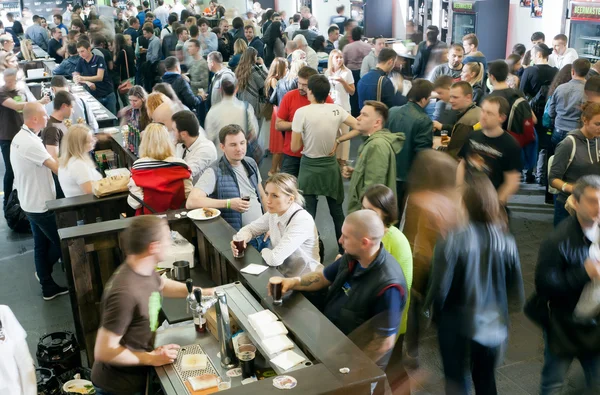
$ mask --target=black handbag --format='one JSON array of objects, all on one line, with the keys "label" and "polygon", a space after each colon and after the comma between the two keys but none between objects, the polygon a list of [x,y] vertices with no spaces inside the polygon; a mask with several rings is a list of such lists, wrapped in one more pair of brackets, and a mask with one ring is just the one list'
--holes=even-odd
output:
[{"label": "black handbag", "polygon": [[549,314],[548,301],[540,296],[535,291],[528,299],[525,304],[524,309],[524,314],[534,323],[539,326],[543,328],[547,328],[549,324]]}]

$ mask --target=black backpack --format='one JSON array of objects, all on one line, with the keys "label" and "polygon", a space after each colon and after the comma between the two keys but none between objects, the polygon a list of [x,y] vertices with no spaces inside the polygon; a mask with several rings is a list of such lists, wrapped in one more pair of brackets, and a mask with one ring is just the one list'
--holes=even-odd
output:
[{"label": "black backpack", "polygon": [[542,120],[546,104],[549,94],[550,83],[545,83],[540,89],[536,95],[532,98],[531,98],[529,103],[532,110],[538,119]]},{"label": "black backpack", "polygon": [[29,221],[25,213],[22,209],[18,197],[17,190],[13,190],[10,194],[5,208],[4,215],[9,228],[16,232],[21,233],[31,233],[31,229]]}]

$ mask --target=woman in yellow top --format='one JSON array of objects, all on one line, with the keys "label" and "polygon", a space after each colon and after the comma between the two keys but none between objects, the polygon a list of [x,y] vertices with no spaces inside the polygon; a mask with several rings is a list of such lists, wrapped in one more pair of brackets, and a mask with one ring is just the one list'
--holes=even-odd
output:
[{"label": "woman in yellow top", "polygon": [[382,243],[384,247],[398,262],[404,274],[408,290],[408,297],[403,313],[396,343],[388,364],[386,371],[388,375],[390,385],[393,389],[402,383],[408,377],[402,363],[403,346],[404,338],[407,328],[408,313],[410,301],[410,290],[412,285],[413,271],[413,262],[411,248],[408,240],[400,230],[393,225],[398,221],[398,207],[396,198],[392,190],[386,186],[381,184],[376,184],[368,187],[365,191],[362,197],[362,207],[376,212],[382,220],[386,228],[386,233],[382,239]]}]

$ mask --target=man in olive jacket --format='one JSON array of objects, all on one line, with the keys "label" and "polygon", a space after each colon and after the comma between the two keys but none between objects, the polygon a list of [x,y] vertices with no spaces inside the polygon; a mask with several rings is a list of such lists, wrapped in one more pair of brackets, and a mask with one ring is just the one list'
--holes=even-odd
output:
[{"label": "man in olive jacket", "polygon": [[397,154],[396,160],[397,193],[399,212],[400,217],[403,211],[406,183],[407,178],[413,161],[418,152],[428,149],[432,149],[433,143],[433,125],[431,120],[424,109],[429,103],[433,89],[433,84],[427,80],[421,79],[413,81],[412,87],[407,95],[408,103],[400,107],[395,107],[390,110],[386,126],[392,133],[404,133],[405,139],[402,150]]},{"label": "man in olive jacket", "polygon": [[368,186],[376,184],[382,184],[388,186],[396,194],[396,155],[401,151],[405,136],[401,133],[395,134],[384,128],[388,115],[388,109],[385,104],[375,101],[365,101],[364,106],[358,119],[358,127],[361,133],[366,139],[358,150],[358,157],[355,169],[345,165],[342,173],[346,178],[351,177],[349,193],[348,213],[362,209],[361,197]]}]

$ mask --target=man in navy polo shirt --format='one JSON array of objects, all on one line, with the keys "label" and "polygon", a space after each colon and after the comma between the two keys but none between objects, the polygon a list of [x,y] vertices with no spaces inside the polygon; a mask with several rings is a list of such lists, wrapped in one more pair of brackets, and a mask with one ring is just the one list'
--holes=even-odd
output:
[{"label": "man in navy polo shirt", "polygon": [[381,243],[385,230],[384,225],[377,214],[370,210],[358,210],[348,215],[345,219],[339,243],[345,248],[345,255],[321,271],[316,271],[300,277],[282,279],[282,293],[292,290],[313,292],[328,288],[324,309],[325,316],[356,344],[369,357],[384,371],[394,346],[407,296],[407,285],[403,272],[395,258],[386,251]]},{"label": "man in navy polo shirt", "polygon": [[112,81],[107,70],[106,63],[104,58],[93,54],[91,51],[91,46],[88,41],[82,40],[77,43],[77,49],[78,53],[81,58],[77,64],[73,79],[75,83],[87,85],[89,90],[92,95],[112,113],[116,115],[116,98]]}]

